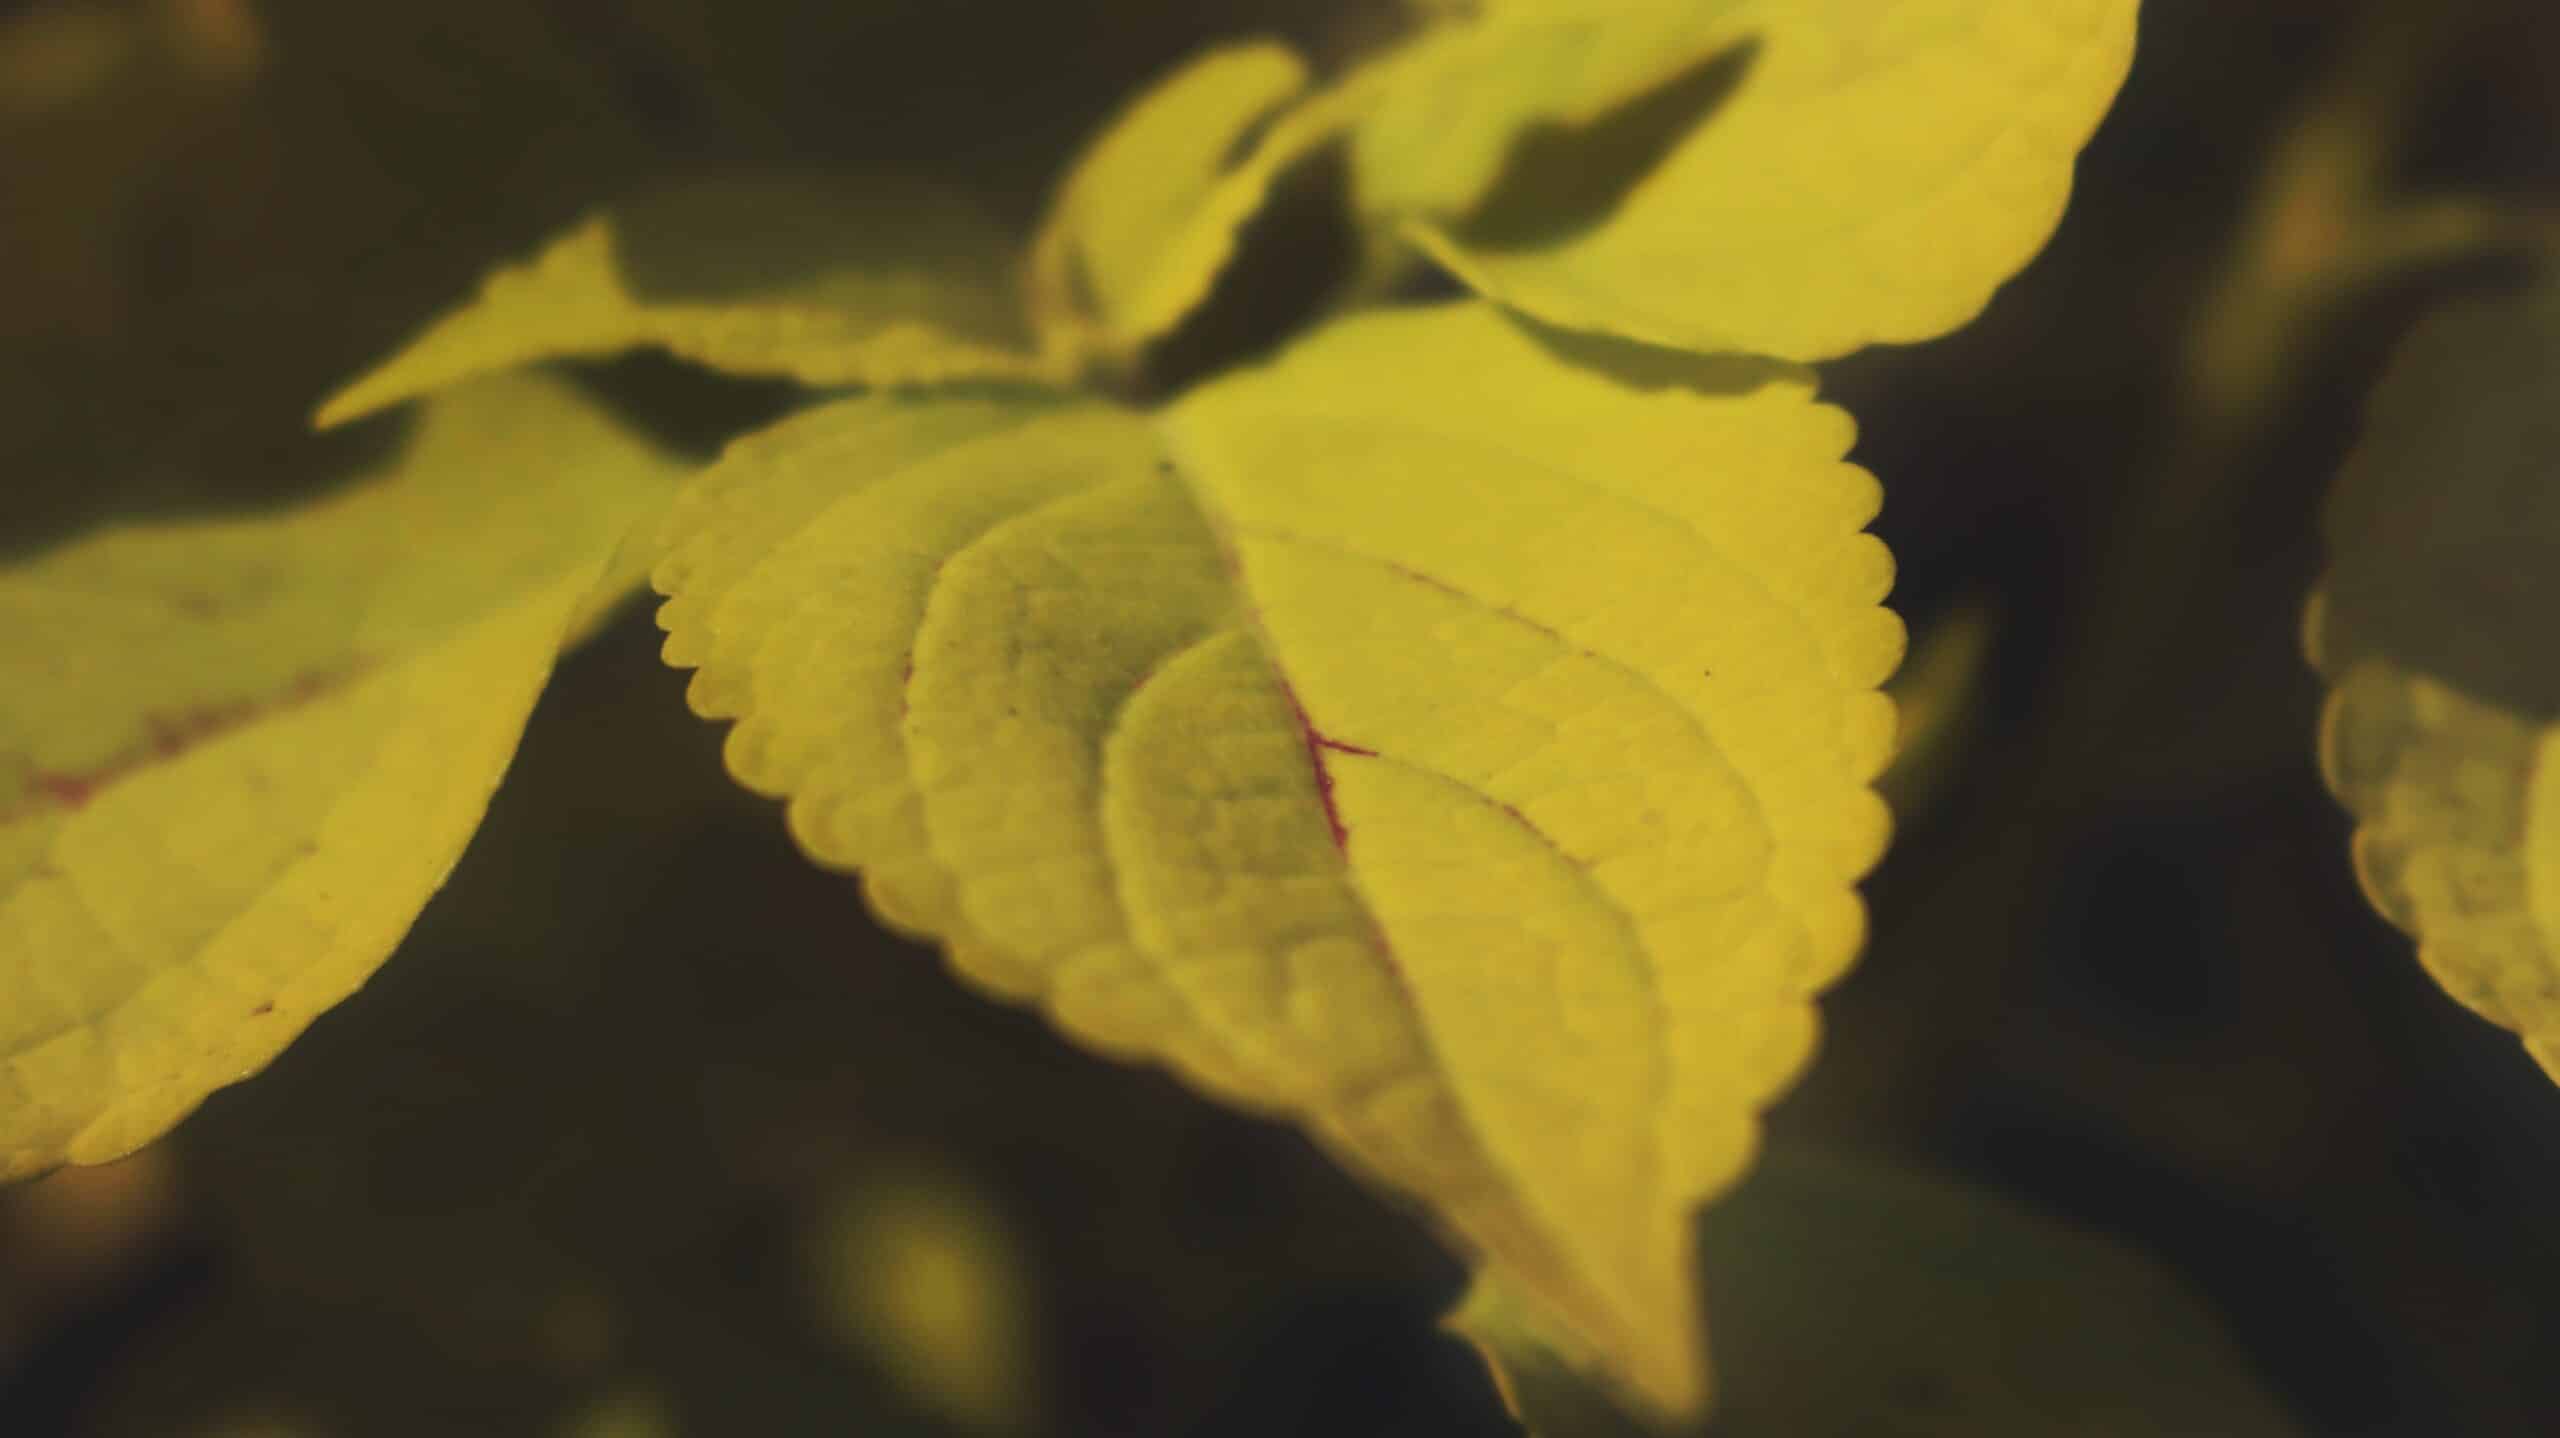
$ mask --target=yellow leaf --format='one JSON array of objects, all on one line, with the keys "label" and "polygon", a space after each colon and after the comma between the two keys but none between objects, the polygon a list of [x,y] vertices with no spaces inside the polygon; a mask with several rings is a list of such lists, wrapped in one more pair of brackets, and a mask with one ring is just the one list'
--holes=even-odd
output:
[{"label": "yellow leaf", "polygon": [[1757,1112],[1808,1059],[1812,995],[1853,957],[1864,923],[1851,883],[1880,853],[1888,816],[1868,787],[1891,747],[1892,711],[1876,687],[1900,656],[1901,626],[1881,607],[1891,560],[1867,534],[1877,486],[1842,460],[1852,428],[1790,368],[1674,361],[1539,337],[1480,305],[1351,318],[1150,418],[1106,404],[883,396],[828,406],[735,449],[679,507],[659,572],[670,660],[696,668],[695,706],[737,721],[726,754],[742,783],[788,799],[792,832],[822,862],[859,870],[885,918],[939,938],[973,981],[1040,1003],[1067,1032],[1109,1053],[1160,1059],[1227,1100],[1293,1115],[1360,1167],[1423,1198],[1447,1227],[1668,1410],[1703,1401],[1687,1217],[1747,1164]]},{"label": "yellow leaf", "polygon": [[2560,445],[2548,418],[2560,391],[2560,288],[2528,298],[2466,303],[2421,324],[2374,393],[2360,444],[2339,478],[2325,517],[2331,567],[2309,608],[2306,637],[2312,660],[2331,687],[2320,729],[2320,758],[2328,784],[2359,821],[2352,852],[2360,882],[2379,911],[2417,939],[2420,961],[2455,998],[2522,1036],[2529,1051],[2560,1080],[2560,653],[2551,645],[2550,616],[2560,612]]},{"label": "yellow leaf", "polygon": [[[1848,1156],[1778,1149],[1702,1220],[1700,1278],[1716,1307],[1727,1376],[1714,1431],[1750,1438],[1821,1434],[1916,1435],[1962,1432],[1975,1438],[2149,1438],[2165,1434],[2276,1435],[2297,1431],[2259,1387],[2215,1315],[2147,1258],[2013,1204],[1924,1173]],[[1498,1283],[1480,1280],[1447,1323],[1482,1351],[1510,1408],[1535,1438],[1634,1438],[1655,1431],[1615,1406],[1587,1351],[1558,1336]]]},{"label": "yellow leaf", "polygon": [[437,320],[388,361],[325,402],[316,418],[323,427],[345,422],[478,375],[549,359],[599,357],[649,345],[716,369],[747,375],[784,377],[815,386],[888,385],[1035,375],[1009,279],[1014,256],[1010,237],[953,193],[904,182],[861,183],[763,177],[721,179],[665,186],[590,215],[526,263],[496,270],[471,302]]},{"label": "yellow leaf", "polygon": [[1309,151],[1325,129],[1283,112],[1308,86],[1306,66],[1285,45],[1261,40],[1208,51],[1133,101],[1070,169],[1031,248],[1029,302],[1046,350],[1078,360],[1122,361],[1168,332],[1206,296],[1245,226],[1282,170]]},{"label": "yellow leaf", "polygon": [[0,934],[0,1179],[117,1156],[158,1135],[212,1090],[254,1071],[387,957],[474,830],[565,636],[596,611],[622,534],[669,493],[680,468],[555,381],[517,378],[470,386],[431,406],[387,471],[306,508],[267,516],[120,527],[0,572]]},{"label": "yellow leaf", "polygon": [[[1688,349],[1824,360],[1872,343],[1922,341],[1966,322],[2043,243],[2065,207],[2073,160],[2120,86],[2132,53],[2136,0],[1752,0],[1722,4],[1616,0],[1595,7],[1515,0],[1425,42],[1436,54],[1364,125],[1354,154],[1363,209],[1394,223],[1475,291],[1553,323]],[[1494,160],[1515,139],[1524,162],[1542,136],[1553,147],[1541,174],[1511,174],[1497,187]]]}]

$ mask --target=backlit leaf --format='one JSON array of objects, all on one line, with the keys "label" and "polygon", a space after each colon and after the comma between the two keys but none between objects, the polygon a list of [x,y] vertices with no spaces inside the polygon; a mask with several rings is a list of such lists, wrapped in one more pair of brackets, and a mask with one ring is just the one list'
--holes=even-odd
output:
[{"label": "backlit leaf", "polygon": [[1924,340],[1966,322],[2043,243],[2064,208],[2075,155],[2111,102],[2131,60],[2136,0],[1612,0],[1596,5],[1510,0],[1431,39],[1398,92],[1365,121],[1354,155],[1363,209],[1394,223],[1475,291],[1553,323],[1701,351],[1744,351],[1811,362],[1874,343]]},{"label": "backlit leaf", "polygon": [[1852,429],[1785,366],[1677,361],[1539,337],[1478,304],[1351,318],[1152,417],[1100,403],[879,396],[824,407],[736,447],[679,504],[659,571],[670,661],[695,668],[695,707],[737,721],[726,756],[742,783],[788,800],[792,832],[822,862],[858,870],[885,919],[939,938],[973,981],[1041,1004],[1068,1033],[1109,1053],[1158,1058],[1228,1100],[1294,1115],[1360,1167],[1424,1199],[1448,1228],[1666,1410],[1704,1399],[1688,1215],[1747,1164],[1758,1112],[1810,1055],[1813,994],[1853,957],[1864,923],[1851,883],[1880,853],[1888,816],[1868,787],[1891,747],[1892,707],[1875,689],[1901,653],[1869,476],[1842,462]]},{"label": "backlit leaf", "polygon": [[2544,1068],[2560,1079],[2560,657],[2549,624],[2560,605],[2560,439],[2551,417],[2560,398],[2560,288],[2528,297],[2466,303],[2423,322],[2373,394],[2360,444],[2339,479],[2325,518],[2332,565],[2308,612],[2307,647],[2331,688],[2320,730],[2321,765],[2332,789],[2359,820],[2352,853],[2362,887],[2382,914],[2416,938],[2420,960],[2455,998],[2520,1035]]},{"label": "backlit leaf", "polygon": [[[1779,1148],[1703,1218],[1700,1280],[1714,1302],[1724,1383],[1714,1431],[1722,1438],[1787,1438],[1818,1433],[1907,1438],[1962,1432],[1975,1438],[2149,1438],[2163,1434],[2274,1435],[2297,1431],[2262,1391],[2215,1316],[2162,1270],[2139,1255],[1987,1193],[1873,1160]],[[1509,1405],[1535,1438],[1635,1438],[1654,1431],[1613,1404],[1587,1357],[1494,1282],[1480,1281],[1448,1323],[1482,1350]]]},{"label": "backlit leaf", "polygon": [[474,299],[430,325],[395,356],[330,399],[318,412],[321,425],[340,424],[477,375],[547,359],[594,358],[648,345],[732,374],[787,377],[814,386],[881,385],[1034,374],[1011,283],[1012,237],[953,194],[913,183],[765,178],[722,179],[666,186],[593,213],[524,263],[495,271]]},{"label": "backlit leaf", "polygon": [[387,957],[474,830],[563,640],[602,608],[625,531],[665,499],[681,469],[556,382],[513,377],[459,390],[429,408],[386,471],[302,509],[262,516],[120,527],[0,572],[0,923],[0,1178],[115,1157],[160,1134],[213,1089],[252,1073]]},{"label": "backlit leaf", "polygon": [[1070,170],[1032,247],[1029,293],[1034,320],[1049,351],[1119,361],[1172,329],[1206,294],[1277,175],[1309,149],[1323,127],[1281,113],[1307,86],[1309,73],[1293,51],[1275,42],[1250,42],[1207,52],[1136,99]]}]

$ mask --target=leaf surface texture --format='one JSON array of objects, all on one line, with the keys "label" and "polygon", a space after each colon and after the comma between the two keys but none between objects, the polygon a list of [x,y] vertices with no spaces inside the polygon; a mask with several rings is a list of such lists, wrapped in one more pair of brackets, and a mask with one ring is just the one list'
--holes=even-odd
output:
[{"label": "leaf surface texture", "polygon": [[2358,821],[2352,852],[2360,884],[2381,913],[2416,938],[2421,962],[2455,998],[2518,1034],[2545,1069],[2560,1079],[2560,662],[2548,624],[2560,607],[2560,437],[2550,418],[2560,398],[2560,290],[2547,287],[2528,298],[2469,302],[2432,316],[2413,333],[2372,396],[2360,443],[2340,476],[2325,516],[2331,566],[2309,609],[2306,637],[2312,660],[2330,686],[2318,744],[2325,779]]},{"label": "leaf surface texture", "polygon": [[1562,1322],[1619,1356],[1627,1381],[1670,1410],[1703,1400],[1687,1218],[1747,1162],[1757,1113],[1810,1055],[1813,993],[1852,958],[1864,921],[1850,884],[1881,852],[1888,818],[1868,786],[1889,753],[1893,715],[1877,687],[1901,654],[1870,478],[1842,461],[1852,430],[1796,370],[1562,348],[1480,304],[1350,318],[1153,416],[1094,401],[881,396],[829,405],[739,445],[678,503],[658,571],[669,660],[692,668],[695,707],[734,720],[727,761],[748,787],[788,799],[791,830],[818,860],[858,871],[885,919],[939,939],[973,982],[1042,1005],[1069,1034],[1109,1053],[1163,1060],[1222,1098],[1295,1116],[1359,1165],[1412,1194]]},{"label": "leaf surface texture", "polygon": [[154,1138],[215,1088],[250,1074],[382,963],[458,856],[481,816],[562,643],[637,575],[614,561],[625,532],[668,497],[681,468],[555,381],[510,377],[460,389],[429,407],[387,468],[310,506],[269,515],[115,527],[0,573],[0,959],[0,1178],[114,1157]]},{"label": "leaf surface texture", "polygon": [[324,426],[358,418],[474,376],[548,359],[601,357],[646,345],[736,375],[784,377],[814,386],[881,385],[1027,376],[1038,370],[1015,305],[1012,237],[953,193],[915,183],[760,176],[668,184],[587,216],[530,260],[494,271],[475,298],[432,323],[390,359],[324,403],[317,418]]}]

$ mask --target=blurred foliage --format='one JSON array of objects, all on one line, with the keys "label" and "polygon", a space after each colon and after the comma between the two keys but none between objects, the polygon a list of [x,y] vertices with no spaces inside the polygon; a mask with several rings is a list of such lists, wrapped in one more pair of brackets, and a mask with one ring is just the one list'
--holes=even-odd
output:
[{"label": "blurred foliage", "polygon": [[2420,958],[2448,991],[2486,1017],[2516,1031],[2542,1067],[2560,1082],[2560,658],[2548,627],[2560,601],[2560,431],[2560,286],[2546,285],[2529,296],[2473,300],[2433,312],[2405,343],[2374,395],[2359,443],[2326,508],[2331,565],[2306,619],[2306,644],[2332,690],[2321,724],[2321,756],[2325,778],[2360,821],[2352,848],[2358,876],[2378,908],[2417,940]]},{"label": "blurred foliage", "polygon": [[[1771,1151],[1738,1188],[1709,1207],[1701,1223],[1700,1282],[1714,1303],[1712,1330],[1721,1388],[1713,1431],[1728,1438],[1851,1433],[1867,1438],[1996,1433],[2112,1438],[2211,1433],[2220,1438],[2271,1438],[2296,1431],[2266,1397],[2209,1311],[2141,1257],[2007,1201],[1890,1163],[1807,1148]],[[1658,1432],[1599,1397],[1603,1390],[1499,1286],[1479,1278],[1448,1324],[1484,1349],[1510,1406],[1540,1438],[1635,1438]]]},{"label": "blurred foliage", "polygon": [[[2560,13],[2532,1],[2152,0],[2127,99],[2087,156],[2063,231],[1977,323],[1925,354],[1870,351],[1826,368],[1826,386],[1859,414],[1916,631],[1974,595],[1996,616],[1986,676],[1941,787],[1875,880],[1871,953],[1827,1004],[1825,1057],[1775,1119],[1779,1134],[1922,1156],[2145,1250],[2204,1296],[2307,1432],[2534,1436],[2560,1428],[2560,1099],[2509,1037],[2447,1004],[2355,893],[2307,745],[2318,689],[2296,656],[2300,599],[2323,562],[2313,517],[2388,345],[2428,305],[2514,278],[2479,239],[2365,251],[2345,285],[2287,177],[2323,173],[2289,138],[2324,103],[2373,117],[2347,148],[2372,189],[2478,192],[2530,214],[2560,195]],[[1286,1130],[1220,1113],[1160,1077],[1083,1059],[863,925],[848,885],[805,869],[764,807],[733,794],[642,624],[625,622],[565,669],[483,836],[402,954],[267,1072],[134,1161],[0,1194],[0,1433],[943,1432],[1010,1410],[1044,1432],[1511,1432],[1474,1356],[1430,1329],[1458,1279],[1413,1223],[1351,1187]],[[326,485],[385,437],[367,427],[312,440],[309,407],[499,257],[670,168],[907,168],[966,185],[1001,221],[1026,225],[1060,159],[1131,88],[1208,39],[1277,29],[1329,60],[1394,22],[1381,6],[1121,0],[1113,5],[487,0],[418,7],[295,0],[24,1],[0,9],[1,550],[33,549],[110,515],[216,511]],[[877,1174],[961,1195],[1021,1273],[1021,1406],[958,1414],[821,1301],[824,1237]],[[696,450],[772,410],[773,395],[628,361],[581,380]],[[2407,43],[2358,47],[2351,12],[2407,26]],[[2103,702],[2063,707],[2099,661],[2120,675]],[[2063,729],[2093,737],[2070,764],[2037,758]]]}]

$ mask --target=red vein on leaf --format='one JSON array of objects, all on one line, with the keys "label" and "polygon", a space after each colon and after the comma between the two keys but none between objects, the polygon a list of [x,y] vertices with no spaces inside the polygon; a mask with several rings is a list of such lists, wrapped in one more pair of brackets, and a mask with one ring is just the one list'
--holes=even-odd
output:
[{"label": "red vein on leaf", "polygon": [[1338,850],[1347,851],[1348,831],[1336,800],[1331,766],[1325,755],[1329,752],[1376,758],[1376,751],[1338,739],[1318,729],[1308,714],[1295,688],[1282,677],[1280,684],[1283,695],[1288,702],[1306,748],[1319,799],[1334,843]]},{"label": "red vein on leaf", "polygon": [[153,765],[174,762],[185,754],[234,730],[297,709],[341,686],[363,666],[355,662],[296,675],[279,693],[265,698],[147,712],[139,720],[143,739],[84,771],[32,769],[26,780],[26,793],[19,804],[0,811],[0,822],[12,822],[44,810],[78,811],[119,780]]}]

